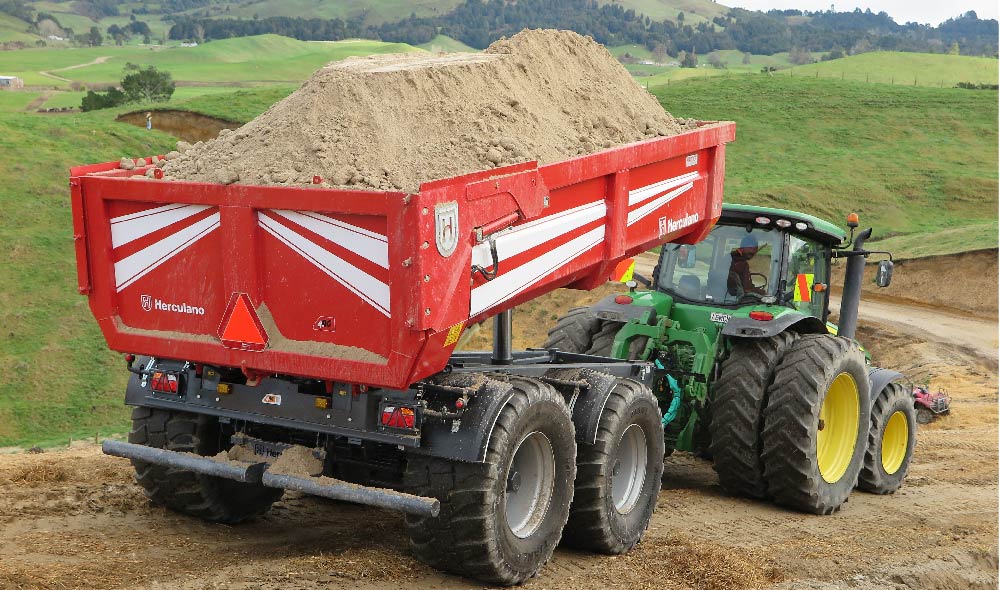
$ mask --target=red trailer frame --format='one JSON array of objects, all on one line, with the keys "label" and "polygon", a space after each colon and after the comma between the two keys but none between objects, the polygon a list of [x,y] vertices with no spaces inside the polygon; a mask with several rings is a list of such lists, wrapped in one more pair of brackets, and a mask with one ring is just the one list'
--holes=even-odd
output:
[{"label": "red trailer frame", "polygon": [[79,285],[112,350],[243,369],[248,375],[281,374],[399,389],[444,369],[463,328],[560,287],[592,289],[605,282],[618,262],[667,241],[694,243],[705,237],[721,214],[726,143],[735,139],[734,123],[704,123],[698,128],[678,135],[638,142],[543,166],[531,162],[425,183],[414,193],[214,184],[152,180],[142,176],[156,159],[127,172],[117,162],[72,168],[71,189]]}]

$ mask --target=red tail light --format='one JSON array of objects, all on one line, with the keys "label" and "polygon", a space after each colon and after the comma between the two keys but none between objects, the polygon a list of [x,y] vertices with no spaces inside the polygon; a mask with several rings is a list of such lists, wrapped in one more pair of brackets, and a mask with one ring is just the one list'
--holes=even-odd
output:
[{"label": "red tail light", "polygon": [[150,388],[154,391],[162,393],[179,394],[179,380],[177,375],[169,373],[159,372],[154,372],[150,381]]},{"label": "red tail light", "polygon": [[401,406],[385,406],[383,408],[380,421],[383,427],[406,429],[415,429],[416,423],[416,415],[413,408]]},{"label": "red tail light", "polygon": [[752,319],[760,321],[771,321],[774,317],[772,313],[764,311],[751,311],[748,316]]},{"label": "red tail light", "polygon": [[614,298],[615,303],[625,305],[633,303],[633,298],[628,295],[619,295]]}]

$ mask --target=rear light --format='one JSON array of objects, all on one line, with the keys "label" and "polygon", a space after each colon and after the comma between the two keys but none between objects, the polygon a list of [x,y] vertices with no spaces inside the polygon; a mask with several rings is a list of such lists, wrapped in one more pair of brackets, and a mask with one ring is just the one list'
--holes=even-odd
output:
[{"label": "rear light", "polygon": [[628,295],[617,295],[614,300],[616,304],[620,304],[625,305],[633,303],[633,298]]},{"label": "rear light", "polygon": [[384,406],[381,413],[380,422],[383,427],[391,428],[406,429],[412,430],[416,428],[416,413],[413,408],[404,406]]},{"label": "rear light", "polygon": [[164,372],[154,372],[150,380],[150,388],[155,392],[173,394],[177,395],[180,391],[180,381],[178,375]]},{"label": "rear light", "polygon": [[774,317],[772,313],[764,311],[752,311],[748,314],[750,318],[758,321],[771,321]]}]

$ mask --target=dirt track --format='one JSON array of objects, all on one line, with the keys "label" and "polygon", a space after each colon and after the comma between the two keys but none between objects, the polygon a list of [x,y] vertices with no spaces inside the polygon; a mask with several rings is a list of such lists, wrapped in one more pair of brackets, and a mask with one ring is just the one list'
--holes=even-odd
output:
[{"label": "dirt track", "polygon": [[[607,558],[561,550],[528,588],[689,588],[726,589],[749,588],[976,589],[997,588],[997,385],[995,320],[965,315],[953,335],[951,316],[931,315],[927,326],[911,307],[866,305],[859,335],[881,365],[901,368],[951,392],[955,399],[953,414],[921,429],[908,483],[898,494],[884,498],[856,492],[840,513],[827,517],[802,515],[722,494],[710,465],[683,452],[668,459],[655,520],[642,545],[627,557]],[[263,521],[239,527],[210,525],[149,506],[132,482],[127,461],[102,456],[93,444],[67,450],[0,456],[0,589],[47,588],[235,588],[469,588],[475,584],[429,570],[408,556],[400,515],[289,493]],[[960,348],[952,340],[973,328],[994,339],[968,338]]]}]

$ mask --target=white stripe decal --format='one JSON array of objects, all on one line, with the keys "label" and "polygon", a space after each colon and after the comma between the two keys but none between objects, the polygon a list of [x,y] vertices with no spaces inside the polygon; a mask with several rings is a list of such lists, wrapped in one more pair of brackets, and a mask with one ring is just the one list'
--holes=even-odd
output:
[{"label": "white stripe decal", "polygon": [[315,266],[386,316],[390,318],[389,286],[355,267],[292,230],[261,215],[258,224],[265,230]]},{"label": "white stripe decal", "polygon": [[[501,261],[511,258],[546,242],[560,237],[606,216],[606,206],[603,200],[590,203],[556,214],[515,227],[512,231],[503,234],[495,239],[498,258]],[[472,264],[487,268],[493,265],[489,243],[475,245],[472,252]]]},{"label": "white stripe decal", "polygon": [[689,183],[640,207],[628,213],[627,222],[627,226],[630,226],[657,210],[693,187],[693,183]]},{"label": "white stripe decal", "polygon": [[116,248],[160,230],[170,225],[195,215],[210,208],[206,205],[194,205],[172,204],[114,218],[111,220],[112,246]]},{"label": "white stripe decal", "polygon": [[115,264],[116,288],[119,293],[124,289],[216,229],[220,226],[220,214],[218,212],[189,226],[131,255]]},{"label": "white stripe decal", "polygon": [[387,238],[382,235],[320,214],[309,212],[300,212],[285,210],[271,210],[276,214],[281,216],[366,259],[388,270],[388,249]]},{"label": "white stripe decal", "polygon": [[654,197],[674,188],[697,180],[700,175],[696,172],[691,172],[680,176],[662,181],[633,190],[629,192],[629,205],[630,207]]},{"label": "white stripe decal", "polygon": [[585,233],[523,265],[507,272],[486,283],[474,288],[471,294],[470,315],[474,316],[512,297],[526,288],[536,283],[558,268],[563,266],[603,241],[605,233],[605,225],[601,225]]}]

